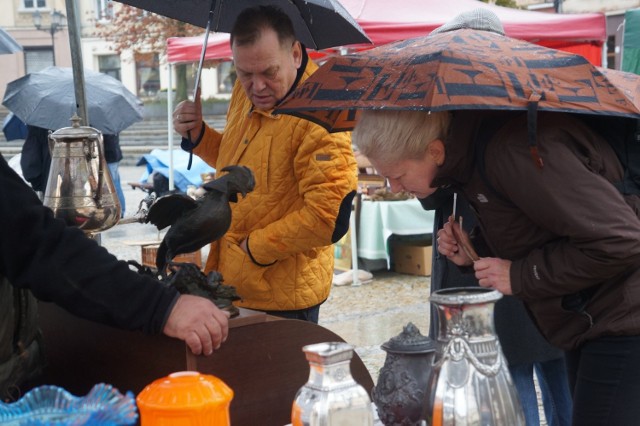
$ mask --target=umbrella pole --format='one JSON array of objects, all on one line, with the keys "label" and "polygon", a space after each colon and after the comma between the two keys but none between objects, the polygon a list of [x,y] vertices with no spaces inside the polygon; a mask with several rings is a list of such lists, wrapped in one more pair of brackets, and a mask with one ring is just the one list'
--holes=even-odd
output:
[{"label": "umbrella pole", "polygon": [[216,4],[216,0],[212,0],[204,38],[204,42],[202,47],[201,54],[195,80],[194,87],[193,95],[195,99],[199,85],[204,61],[208,42],[209,35],[214,15],[214,9]]},{"label": "umbrella pole", "polygon": [[[204,38],[204,42],[202,47],[201,54],[197,70],[194,86],[193,96],[195,102],[200,82],[201,74],[205,57],[207,47],[209,34],[214,15],[214,9],[216,5],[216,0],[211,0],[211,4]],[[187,169],[190,170],[192,163],[192,158],[194,152],[190,151],[189,159]],[[192,139],[190,131],[188,131],[188,138],[191,146],[192,144]]]},{"label": "umbrella pole", "polygon": [[173,65],[170,63],[168,63],[168,86],[167,90],[168,126],[168,138],[169,160],[169,190],[173,192],[174,186],[174,175],[173,152],[173,133],[174,131],[172,122],[173,100],[172,79]]},{"label": "umbrella pole", "polygon": [[77,113],[83,120],[82,124],[88,126],[89,120],[86,102],[85,88],[85,84],[82,59],[82,53],[81,49],[79,25],[76,12],[76,5],[74,0],[66,0],[66,5],[71,54],[75,93]]}]

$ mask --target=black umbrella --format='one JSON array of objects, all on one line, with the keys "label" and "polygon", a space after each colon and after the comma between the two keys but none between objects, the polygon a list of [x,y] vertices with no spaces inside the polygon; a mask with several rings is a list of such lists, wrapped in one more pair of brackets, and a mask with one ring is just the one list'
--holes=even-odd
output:
[{"label": "black umbrella", "polygon": [[214,11],[210,30],[216,32],[230,32],[238,14],[249,7],[260,5],[270,5],[278,7],[289,16],[293,23],[297,38],[308,47],[318,50],[338,46],[353,44],[372,43],[356,21],[337,0],[117,0],[123,3],[161,15],[207,29],[210,11]]},{"label": "black umbrella", "polygon": [[197,92],[205,56],[209,32],[230,32],[239,14],[245,9],[261,5],[278,7],[289,16],[293,24],[296,36],[305,46],[317,50],[344,45],[372,43],[357,22],[337,0],[116,0],[123,3],[183,22],[206,28],[203,46],[194,84],[194,97]]},{"label": "black umbrella", "polygon": [[230,32],[239,14],[244,10],[251,7],[261,5],[268,5],[278,7],[289,16],[292,21],[297,38],[307,47],[318,50],[331,47],[353,44],[372,43],[357,22],[337,0],[117,0],[117,1],[164,16],[194,25],[206,28],[204,42],[195,80],[194,97],[198,87],[207,45],[209,32]]},{"label": "black umbrella", "polygon": [[[74,80],[71,68],[49,67],[39,72],[31,73],[8,84],[2,104],[27,124],[53,130],[71,125],[70,118],[76,114],[76,102],[74,88]],[[90,120],[89,124],[106,134],[117,134],[131,125],[143,119],[143,103],[119,81],[107,74],[84,70],[88,113]]]},{"label": "black umbrella", "polygon": [[0,28],[0,54],[10,54],[18,52],[23,50],[22,46],[8,33],[4,30]]}]

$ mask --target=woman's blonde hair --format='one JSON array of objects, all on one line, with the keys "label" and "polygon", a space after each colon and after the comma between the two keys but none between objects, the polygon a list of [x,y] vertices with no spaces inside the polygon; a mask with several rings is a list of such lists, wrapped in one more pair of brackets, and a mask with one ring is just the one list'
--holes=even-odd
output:
[{"label": "woman's blonde hair", "polygon": [[451,120],[451,115],[448,111],[436,112],[380,109],[382,110],[363,110],[352,135],[352,142],[365,157],[383,160],[387,163],[409,159],[420,158],[425,154],[428,143],[436,139],[445,140]]}]

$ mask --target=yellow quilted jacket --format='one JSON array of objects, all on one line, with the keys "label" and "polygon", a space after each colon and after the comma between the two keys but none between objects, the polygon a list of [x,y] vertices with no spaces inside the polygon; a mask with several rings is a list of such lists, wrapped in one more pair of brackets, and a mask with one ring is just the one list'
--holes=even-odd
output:
[{"label": "yellow quilted jacket", "polygon": [[[261,310],[294,310],[307,308],[322,302],[328,297],[332,280],[334,259],[332,246],[347,230],[352,198],[357,186],[357,166],[353,155],[349,133],[329,133],[323,128],[311,122],[288,115],[273,115],[271,111],[254,110],[241,85],[236,82],[227,116],[227,124],[222,134],[206,126],[200,143],[192,151],[218,170],[228,165],[243,165],[252,169],[256,178],[256,188],[247,197],[232,205],[232,226],[222,239],[212,244],[205,271],[217,270],[222,273],[226,284],[235,286],[242,299],[238,306]],[[309,60],[301,79],[306,79],[318,66]],[[238,246],[247,236],[251,257]]]}]

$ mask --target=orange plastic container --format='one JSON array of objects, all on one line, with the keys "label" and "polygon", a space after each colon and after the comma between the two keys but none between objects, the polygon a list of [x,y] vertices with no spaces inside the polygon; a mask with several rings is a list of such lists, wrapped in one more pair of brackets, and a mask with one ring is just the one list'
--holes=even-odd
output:
[{"label": "orange plastic container", "polygon": [[200,426],[211,425],[230,426],[229,408],[234,392],[221,380],[215,376],[202,374],[194,371],[185,371],[173,373],[148,385],[138,394],[136,401],[139,409],[142,426]]}]

